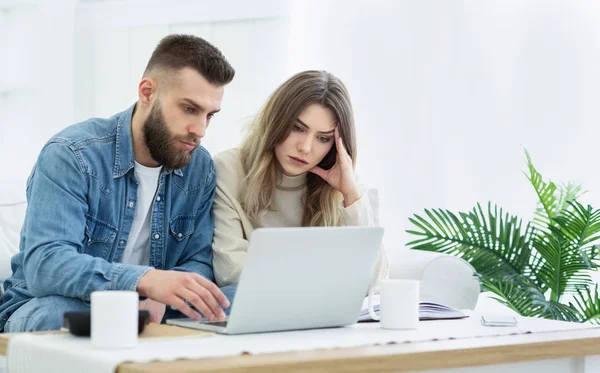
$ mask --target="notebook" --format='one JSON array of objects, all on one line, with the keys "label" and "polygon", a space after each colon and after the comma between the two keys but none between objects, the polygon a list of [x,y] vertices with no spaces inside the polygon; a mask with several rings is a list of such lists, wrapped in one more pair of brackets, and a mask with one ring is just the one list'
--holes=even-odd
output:
[{"label": "notebook", "polygon": [[[448,306],[431,302],[421,302],[419,305],[419,317],[420,321],[429,320],[456,319],[467,318],[468,316],[463,312]],[[364,299],[359,317],[358,322],[363,322],[374,321],[370,316],[368,310],[368,297]],[[379,314],[379,297],[374,295],[373,304],[374,313]]]}]

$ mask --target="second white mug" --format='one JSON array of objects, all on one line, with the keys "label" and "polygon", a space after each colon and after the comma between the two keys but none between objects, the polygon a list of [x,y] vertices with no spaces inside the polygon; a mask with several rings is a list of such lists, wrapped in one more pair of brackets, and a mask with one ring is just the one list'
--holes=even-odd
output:
[{"label": "second white mug", "polygon": [[138,321],[139,293],[132,291],[96,291],[91,293],[91,342],[93,347],[100,348],[131,348],[136,346],[138,342]]},{"label": "second white mug", "polygon": [[[415,329],[419,321],[419,292],[420,282],[416,280],[394,279],[385,279],[380,281],[379,285],[372,288],[369,293],[369,314],[375,320],[380,320],[381,328],[388,329]],[[373,295],[379,293],[380,297],[379,315],[375,314],[373,307]]]}]

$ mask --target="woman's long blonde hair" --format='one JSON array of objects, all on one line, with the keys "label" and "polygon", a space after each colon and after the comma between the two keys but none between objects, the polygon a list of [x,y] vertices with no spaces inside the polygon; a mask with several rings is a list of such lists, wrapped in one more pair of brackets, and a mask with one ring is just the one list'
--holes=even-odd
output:
[{"label": "woman's long blonde hair", "polygon": [[[270,97],[251,125],[250,132],[241,145],[241,157],[245,174],[246,189],[242,199],[243,207],[250,218],[257,218],[262,212],[270,211],[273,193],[280,180],[280,169],[275,154],[275,147],[287,139],[300,113],[310,104],[318,104],[330,109],[334,113],[340,135],[354,166],[356,158],[355,126],[350,98],[347,89],[339,79],[328,72],[311,70],[296,74],[280,86]],[[343,196],[318,175],[309,172],[307,176],[307,189],[304,201],[304,209],[302,219],[302,226],[337,226],[343,223],[340,209]],[[335,145],[318,165],[325,169],[331,168],[336,162],[336,147]]]}]

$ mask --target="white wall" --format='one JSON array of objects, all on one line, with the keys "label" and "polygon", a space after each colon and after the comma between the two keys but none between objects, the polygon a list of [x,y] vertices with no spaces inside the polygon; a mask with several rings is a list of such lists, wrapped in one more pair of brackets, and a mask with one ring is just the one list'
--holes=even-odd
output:
[{"label": "white wall", "polygon": [[49,0],[30,1],[0,0],[0,172],[0,182],[6,180],[21,180],[27,177],[41,147],[50,137],[67,123],[73,123],[73,43],[74,27],[73,18],[76,0],[53,1]]},{"label": "white wall", "polygon": [[[123,109],[135,100],[136,84],[155,43],[168,32],[194,32],[219,46],[238,71],[234,82],[227,88],[222,110],[211,126],[204,144],[214,153],[239,143],[242,126],[258,109],[270,92],[291,74],[306,68],[327,69],[342,78],[350,89],[357,117],[359,149],[358,171],[365,184],[381,189],[381,220],[386,230],[385,246],[398,247],[408,240],[408,217],[426,207],[469,209],[477,202],[496,201],[507,210],[530,218],[536,198],[522,172],[525,168],[522,146],[528,148],[541,173],[557,181],[580,180],[591,190],[585,198],[600,207],[600,178],[595,166],[600,104],[600,3],[591,1],[549,0],[506,0],[350,1],[334,0],[240,1],[100,1],[0,0],[0,9],[11,8],[0,15],[0,140],[1,180],[26,177],[43,141],[68,124],[95,115],[106,116]],[[25,12],[30,2],[40,9]]]},{"label": "white wall", "polygon": [[526,169],[523,147],[529,150],[540,173],[557,181],[580,180],[590,189],[586,199],[600,208],[600,175],[596,166],[600,110],[600,3],[562,0],[376,1],[297,1],[292,7],[289,69],[324,68],[338,75],[346,82],[353,97],[358,128],[359,154],[358,170],[364,181],[380,189],[382,202],[381,220],[386,229],[386,246],[398,247],[412,238],[403,231],[409,227],[408,217],[426,207],[469,210],[477,202],[495,201],[511,212],[530,219],[537,198],[522,172]]},{"label": "white wall", "polygon": [[288,35],[288,2],[275,0],[238,1],[178,0],[169,1],[141,0],[78,1],[74,0],[0,0],[0,139],[1,181],[26,179],[43,144],[54,134],[66,126],[93,116],[109,116],[127,108],[137,99],[136,88],[152,50],[163,36],[174,32],[191,33],[204,37],[219,47],[236,69],[236,79],[227,87],[222,110],[213,121],[204,145],[213,153],[237,145],[241,138],[241,130],[269,94],[285,77]]},{"label": "white wall", "polygon": [[108,116],[125,109],[137,100],[137,86],[153,50],[161,38],[171,33],[191,33],[204,38],[218,47],[236,70],[236,77],[226,88],[221,112],[212,120],[203,144],[213,154],[238,145],[241,139],[242,128],[246,125],[268,95],[284,78],[287,61],[288,31],[288,2],[275,0],[235,1],[147,1],[132,0],[128,1],[104,1],[79,4],[75,23],[78,30],[75,43],[76,53],[75,115],[80,121],[92,116]]}]

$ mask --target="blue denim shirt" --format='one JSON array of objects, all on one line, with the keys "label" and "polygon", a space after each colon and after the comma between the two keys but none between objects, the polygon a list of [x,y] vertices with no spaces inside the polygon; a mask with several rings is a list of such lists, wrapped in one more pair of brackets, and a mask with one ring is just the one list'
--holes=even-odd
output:
[{"label": "blue denim shirt", "polygon": [[181,170],[162,169],[152,210],[149,266],[120,264],[133,221],[137,195],[137,182],[134,176],[134,157],[132,141],[131,123],[134,106],[107,119],[91,119],[68,127],[52,138],[43,148],[27,182],[27,212],[21,233],[20,252],[11,259],[13,275],[4,282],[5,292],[0,300],[0,329],[15,310],[34,297],[57,295],[89,301],[91,292],[98,290],[136,290],[140,278],[152,268],[195,272],[213,281],[212,260],[212,242],[214,223],[211,210],[216,185],[215,170],[210,154],[201,146],[195,150],[191,162]]}]

